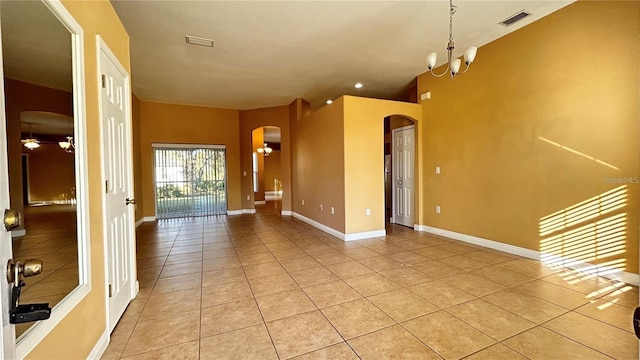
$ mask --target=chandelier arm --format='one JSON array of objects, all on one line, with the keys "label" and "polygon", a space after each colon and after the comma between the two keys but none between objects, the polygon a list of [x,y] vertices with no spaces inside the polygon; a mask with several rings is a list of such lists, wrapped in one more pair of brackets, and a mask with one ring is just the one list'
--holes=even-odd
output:
[{"label": "chandelier arm", "polygon": [[433,72],[433,69],[430,70],[431,74],[436,77],[441,77],[445,75],[449,72],[449,66],[447,66],[447,69],[441,74],[437,74]]},{"label": "chandelier arm", "polygon": [[462,72],[460,73],[462,74],[466,73],[470,67],[471,63],[468,63],[468,65],[465,61],[465,70]]}]

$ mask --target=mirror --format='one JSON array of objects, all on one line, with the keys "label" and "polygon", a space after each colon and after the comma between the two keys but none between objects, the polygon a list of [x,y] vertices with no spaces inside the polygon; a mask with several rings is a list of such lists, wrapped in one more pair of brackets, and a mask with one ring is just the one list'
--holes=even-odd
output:
[{"label": "mirror", "polygon": [[82,181],[84,150],[78,144],[82,142],[84,121],[81,100],[82,85],[79,79],[82,52],[78,49],[81,30],[61,4],[36,1],[1,1],[0,5],[7,133],[10,192],[12,209],[23,212],[24,228],[13,232],[13,258],[21,261],[32,258],[43,259],[43,274],[26,279],[19,303],[39,303],[48,302],[53,309],[51,319],[45,321],[15,325],[19,354],[21,340],[28,336],[42,337],[43,329],[38,336],[36,328],[53,328],[87,292],[86,229],[82,216],[85,185]]}]

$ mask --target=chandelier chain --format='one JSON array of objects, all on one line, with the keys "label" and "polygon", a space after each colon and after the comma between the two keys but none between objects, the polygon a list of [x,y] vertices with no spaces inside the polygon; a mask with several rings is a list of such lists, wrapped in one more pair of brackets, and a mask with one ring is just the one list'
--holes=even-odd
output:
[{"label": "chandelier chain", "polygon": [[456,12],[456,7],[453,3],[453,0],[450,0],[449,25],[449,41],[452,42],[453,42],[453,16]]}]

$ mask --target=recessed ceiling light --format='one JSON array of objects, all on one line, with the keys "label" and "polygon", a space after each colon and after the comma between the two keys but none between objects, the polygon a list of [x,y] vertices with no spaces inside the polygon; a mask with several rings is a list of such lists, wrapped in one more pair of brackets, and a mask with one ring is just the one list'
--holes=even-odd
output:
[{"label": "recessed ceiling light", "polygon": [[334,102],[330,99],[326,101],[326,104],[330,104],[329,105],[333,103]]},{"label": "recessed ceiling light", "polygon": [[215,42],[211,39],[204,38],[187,35],[186,34],[185,39],[186,43],[194,45],[204,46],[209,47],[213,47]]},{"label": "recessed ceiling light", "polygon": [[358,89],[359,89],[363,87],[363,84],[359,82],[358,82],[353,86]]}]

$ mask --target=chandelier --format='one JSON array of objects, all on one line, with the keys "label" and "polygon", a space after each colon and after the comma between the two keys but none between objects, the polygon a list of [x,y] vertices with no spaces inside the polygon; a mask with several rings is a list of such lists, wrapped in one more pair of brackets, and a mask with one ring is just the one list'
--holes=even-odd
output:
[{"label": "chandelier", "polygon": [[29,123],[30,134],[29,137],[21,141],[27,149],[32,150],[40,147],[40,144],[38,140],[32,135],[31,124]]},{"label": "chandelier", "polygon": [[73,141],[73,137],[71,136],[67,136],[66,139],[66,141],[62,141],[58,142],[58,144],[60,147],[61,148],[68,153],[73,153],[75,148],[75,145]]},{"label": "chandelier", "polygon": [[258,148],[257,151],[259,153],[264,155],[265,157],[270,155],[269,154],[274,150],[272,148],[268,147],[267,143],[264,143],[264,145],[262,148]]},{"label": "chandelier", "polygon": [[[452,58],[452,53],[454,49],[453,32],[453,15],[455,14],[457,7],[453,4],[453,0],[450,0],[449,21],[449,40],[447,46],[448,58],[447,69],[441,74],[436,74],[433,70],[436,64],[437,55],[434,51],[428,54],[426,59],[428,68],[432,75],[440,78],[449,72],[452,79],[459,73],[461,65],[461,60],[457,58]],[[462,73],[466,73],[470,65],[474,61],[477,51],[477,47],[471,46],[464,52],[464,58],[466,67]]]}]

